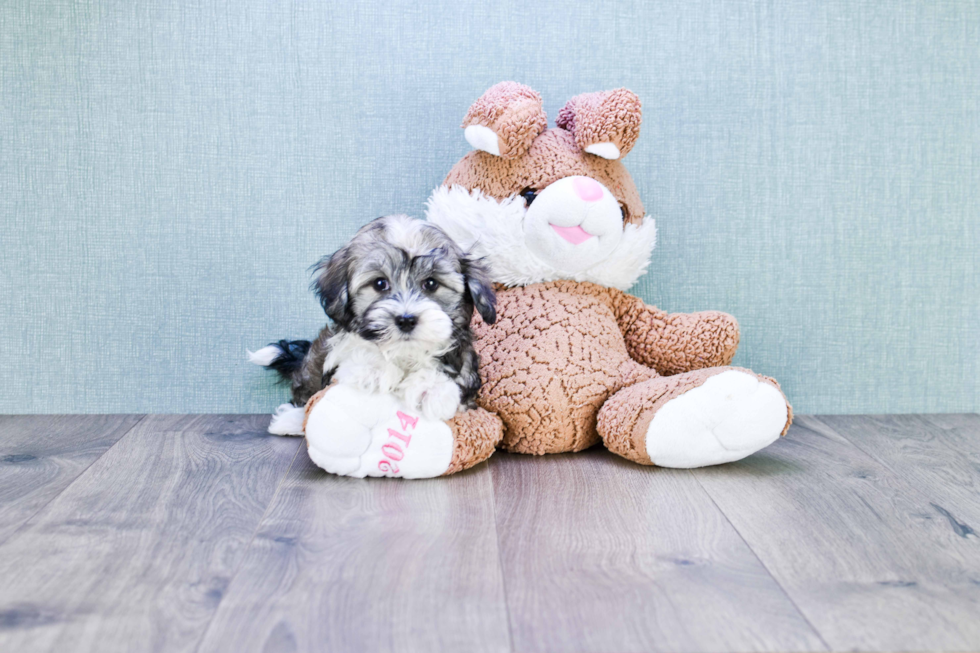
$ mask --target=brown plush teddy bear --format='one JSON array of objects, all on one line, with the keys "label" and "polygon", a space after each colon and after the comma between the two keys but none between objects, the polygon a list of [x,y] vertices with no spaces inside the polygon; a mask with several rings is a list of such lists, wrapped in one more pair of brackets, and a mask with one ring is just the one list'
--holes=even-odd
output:
[{"label": "brown plush teddy bear", "polygon": [[[488,326],[476,315],[473,323],[483,385],[478,400],[481,409],[462,412],[445,424],[416,421],[391,401],[347,396],[348,389],[336,388],[317,394],[307,405],[306,435],[312,458],[329,472],[416,477],[456,472],[488,458],[496,446],[518,453],[539,454],[579,451],[601,442],[611,451],[640,464],[689,468],[739,460],[767,446],[788,430],[793,415],[775,380],[729,365],[740,337],[736,319],[719,311],[670,315],[624,292],[645,272],[656,237],[654,221],[645,212],[633,180],[621,162],[639,136],[641,109],[637,96],[625,89],[576,96],[559,113],[556,128],[548,129],[540,95],[526,86],[507,81],[493,86],[471,106],[463,124],[467,141],[476,148],[455,165],[428,202],[427,217],[472,253],[486,258],[497,286],[497,322]],[[395,424],[421,430],[415,441],[424,464],[408,465],[412,447],[399,447],[398,473],[381,452],[386,442],[398,444],[410,433]],[[353,432],[362,433],[353,448],[345,444]],[[336,465],[338,451],[348,456],[345,464]]]}]

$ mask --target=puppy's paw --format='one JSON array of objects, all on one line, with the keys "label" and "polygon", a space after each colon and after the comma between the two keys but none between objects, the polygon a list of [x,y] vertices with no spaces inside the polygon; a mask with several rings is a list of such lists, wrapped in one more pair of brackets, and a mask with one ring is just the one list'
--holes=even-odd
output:
[{"label": "puppy's paw", "polygon": [[303,425],[305,414],[305,408],[302,406],[295,406],[290,403],[285,403],[278,407],[272,417],[268,430],[269,433],[284,436],[301,436],[304,434]]},{"label": "puppy's paw", "polygon": [[338,367],[333,378],[340,384],[352,387],[366,394],[371,394],[378,393],[381,388],[381,373],[374,367],[370,365],[356,364],[345,364]]},{"label": "puppy's paw", "polygon": [[443,381],[428,387],[422,392],[420,400],[420,409],[425,417],[432,420],[439,420],[443,421],[451,419],[456,413],[459,407],[461,398],[459,387],[453,381]]}]

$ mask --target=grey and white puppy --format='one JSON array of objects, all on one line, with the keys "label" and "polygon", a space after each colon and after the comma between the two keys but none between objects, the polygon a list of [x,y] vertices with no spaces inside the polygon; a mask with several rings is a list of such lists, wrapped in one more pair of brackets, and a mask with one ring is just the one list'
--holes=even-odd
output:
[{"label": "grey and white puppy", "polygon": [[280,434],[302,434],[303,408],[310,397],[332,381],[353,385],[366,392],[392,393],[431,419],[451,419],[461,405],[472,407],[480,387],[477,355],[473,347],[470,323],[475,308],[487,324],[495,322],[495,298],[485,264],[468,256],[439,227],[400,214],[376,219],[361,228],[346,246],[316,264],[312,287],[332,324],[325,326],[314,342],[281,340],[249,355],[250,361],[277,371],[292,386],[292,403],[279,406],[269,431]]}]

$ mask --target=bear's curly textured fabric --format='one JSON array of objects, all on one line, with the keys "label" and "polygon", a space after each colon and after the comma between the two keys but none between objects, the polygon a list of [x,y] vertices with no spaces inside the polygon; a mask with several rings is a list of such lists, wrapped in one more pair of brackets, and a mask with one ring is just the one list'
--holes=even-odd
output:
[{"label": "bear's curly textured fabric", "polygon": [[454,446],[451,462],[444,475],[452,474],[469,468],[487,459],[492,455],[502,438],[503,431],[501,419],[481,408],[459,412],[447,422],[451,429],[454,437]]},{"label": "bear's curly textured fabric", "polygon": [[503,117],[508,110],[516,104],[532,102],[542,106],[542,99],[539,93],[529,87],[513,81],[505,81],[492,86],[472,104],[464,119],[462,126],[465,127],[472,124],[481,124],[488,127]]},{"label": "bear's curly textured fabric", "polygon": [[729,364],[736,353],[740,336],[737,320],[730,315],[717,311],[671,314],[646,304],[637,297],[610,289],[611,298],[616,308],[617,322],[625,337],[627,348],[632,358],[657,370],[662,375],[672,375],[687,371]]},{"label": "bear's curly textured fabric", "polygon": [[501,82],[487,90],[471,107],[462,124],[464,128],[471,125],[480,125],[490,129],[497,135],[500,152],[499,156],[505,159],[510,159],[523,155],[535,138],[547,125],[547,118],[544,111],[541,97],[536,91],[515,82]]},{"label": "bear's curly textured fabric", "polygon": [[[734,320],[723,313],[707,312],[705,321],[689,314],[683,319],[643,304],[639,299],[614,289],[584,282],[556,281],[507,289],[497,287],[497,321],[491,327],[474,317],[475,347],[481,358],[481,375],[484,384],[478,400],[481,406],[499,415],[504,424],[503,448],[520,453],[541,454],[584,450],[600,441],[596,417],[607,399],[623,388],[658,376],[658,370],[638,363],[633,352],[647,352],[643,362],[655,362],[668,371],[690,360],[705,368],[728,363],[734,350],[717,344],[717,324],[734,324]],[[655,315],[659,321],[646,322],[649,332],[638,328],[641,314]],[[659,343],[668,344],[669,350],[653,355]]]},{"label": "bear's curly textured fabric", "polygon": [[577,145],[583,150],[593,144],[604,142],[613,142],[619,149],[619,158],[623,157],[631,150],[639,136],[642,117],[641,101],[634,93],[624,88],[614,90],[582,94],[574,97],[560,110],[556,121],[556,125],[573,133]]}]

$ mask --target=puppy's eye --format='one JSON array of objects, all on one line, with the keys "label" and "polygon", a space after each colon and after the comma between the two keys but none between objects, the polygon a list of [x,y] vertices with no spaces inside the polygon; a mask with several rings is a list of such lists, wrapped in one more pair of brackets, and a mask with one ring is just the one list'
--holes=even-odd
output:
[{"label": "puppy's eye", "polygon": [[520,194],[525,200],[527,208],[529,207],[536,198],[537,193],[533,188],[528,188],[520,192]]},{"label": "puppy's eye", "polygon": [[390,285],[387,279],[383,278],[378,278],[372,282],[372,287],[378,292],[385,292],[390,289]]},{"label": "puppy's eye", "polygon": [[429,278],[422,282],[422,287],[425,291],[429,292],[433,292],[438,288],[439,284],[434,278]]}]

